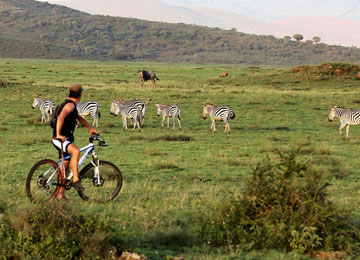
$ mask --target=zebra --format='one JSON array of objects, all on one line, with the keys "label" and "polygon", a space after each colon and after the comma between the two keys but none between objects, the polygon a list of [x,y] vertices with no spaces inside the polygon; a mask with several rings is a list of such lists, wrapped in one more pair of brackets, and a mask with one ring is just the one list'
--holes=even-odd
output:
[{"label": "zebra", "polygon": [[215,125],[215,121],[223,121],[225,124],[224,132],[226,132],[230,133],[229,119],[233,119],[235,118],[235,114],[231,107],[226,105],[220,106],[214,106],[216,105],[209,103],[205,103],[207,104],[203,104],[203,114],[202,116],[204,120],[206,119],[209,114],[212,122],[209,130],[213,132],[216,131]]},{"label": "zebra", "polygon": [[131,106],[137,106],[140,110],[142,115],[141,126],[142,127],[144,126],[144,122],[146,109],[146,105],[149,105],[152,101],[151,97],[148,102],[148,103],[143,102],[145,101],[137,100],[118,100],[116,101],[120,104]]},{"label": "zebra", "polygon": [[346,128],[346,138],[348,138],[349,128],[350,125],[359,125],[360,123],[360,110],[356,110],[346,109],[339,107],[336,106],[332,107],[328,116],[328,122],[332,122],[336,116],[340,119],[340,124],[339,131],[341,137],[342,135],[342,130],[345,126]]},{"label": "zebra", "polygon": [[141,109],[138,107],[134,105],[126,105],[122,104],[117,100],[116,100],[112,102],[110,109],[110,114],[116,116],[117,116],[119,112],[121,112],[123,125],[123,130],[126,131],[127,129],[127,119],[133,119],[134,121],[134,125],[133,130],[135,130],[136,126],[138,127],[139,131],[141,130],[140,125],[141,119],[142,121],[142,116]]},{"label": "zebra", "polygon": [[[50,121],[50,118],[54,110],[54,101],[49,99],[48,100],[44,100],[38,96],[34,96],[33,104],[32,105],[32,109],[34,109],[38,106],[39,106],[42,116],[41,123],[43,122],[47,123],[46,122]],[[47,115],[47,119],[46,117]]]},{"label": "zebra", "polygon": [[175,129],[175,118],[177,118],[179,126],[180,131],[181,129],[181,123],[180,112],[180,108],[177,104],[171,105],[160,104],[156,104],[157,110],[157,114],[158,116],[162,115],[162,121],[161,128],[163,128],[164,124],[165,118],[167,118],[167,128],[169,128],[169,121],[170,117],[172,117],[173,123],[173,129]]},{"label": "zebra", "polygon": [[98,125],[98,120],[101,116],[100,110],[101,106],[97,101],[89,101],[87,102],[79,102],[77,105],[78,114],[83,117],[89,115],[91,115],[93,119],[93,123],[92,124],[94,127],[94,124],[97,129]]}]

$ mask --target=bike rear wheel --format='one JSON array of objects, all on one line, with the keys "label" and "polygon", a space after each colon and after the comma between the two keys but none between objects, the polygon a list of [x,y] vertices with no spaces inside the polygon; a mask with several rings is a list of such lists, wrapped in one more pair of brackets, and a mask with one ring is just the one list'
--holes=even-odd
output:
[{"label": "bike rear wheel", "polygon": [[117,196],[121,189],[122,185],[122,176],[120,170],[113,164],[109,162],[99,160],[99,168],[100,182],[95,176],[95,167],[91,162],[87,165],[80,171],[79,176],[81,180],[81,183],[84,188],[84,191],[79,191],[78,193],[83,200],[86,200],[104,202],[112,200]]},{"label": "bike rear wheel", "polygon": [[[57,193],[59,192],[60,186],[58,185],[60,181],[60,169],[57,170],[58,166],[53,160],[49,159],[45,159],[38,162],[32,167],[28,175],[26,182],[26,189],[27,195],[32,202],[36,203],[40,203],[48,201],[56,197]],[[52,178],[49,180],[50,176]]]}]

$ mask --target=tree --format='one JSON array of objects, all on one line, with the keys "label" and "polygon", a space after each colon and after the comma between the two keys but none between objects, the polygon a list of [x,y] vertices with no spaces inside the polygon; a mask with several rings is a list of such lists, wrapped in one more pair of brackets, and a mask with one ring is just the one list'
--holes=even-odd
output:
[{"label": "tree", "polygon": [[291,40],[291,36],[284,36],[283,39],[285,43],[287,43]]},{"label": "tree", "polygon": [[293,37],[296,41],[301,41],[303,38],[304,37],[300,34],[294,34]]},{"label": "tree", "polygon": [[317,36],[315,36],[314,35],[313,40],[317,45],[321,40],[321,38]]}]

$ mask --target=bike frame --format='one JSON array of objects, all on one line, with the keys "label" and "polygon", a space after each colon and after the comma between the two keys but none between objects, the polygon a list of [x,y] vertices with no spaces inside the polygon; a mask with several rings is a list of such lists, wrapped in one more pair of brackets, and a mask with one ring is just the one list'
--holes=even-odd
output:
[{"label": "bike frame", "polygon": [[[99,171],[99,160],[97,155],[95,151],[95,147],[93,143],[91,143],[80,149],[80,153],[85,151],[85,152],[81,158],[79,159],[78,168],[80,168],[90,154],[91,154],[93,159],[91,162],[94,166],[95,171],[94,174],[94,180],[96,180],[97,184],[101,185],[101,181]],[[47,184],[56,185],[61,185],[60,183],[56,183],[52,182],[51,181],[54,176],[60,169],[60,167],[64,167],[65,160],[70,159],[72,155],[68,155],[61,160],[59,160],[56,162],[58,166],[55,171],[54,170],[47,180]],[[64,179],[68,180],[71,180],[73,176],[73,172],[71,171],[67,177]],[[49,172],[50,171],[46,171],[41,177],[42,177],[46,176]],[[60,181],[62,178],[61,173],[60,175]]]}]

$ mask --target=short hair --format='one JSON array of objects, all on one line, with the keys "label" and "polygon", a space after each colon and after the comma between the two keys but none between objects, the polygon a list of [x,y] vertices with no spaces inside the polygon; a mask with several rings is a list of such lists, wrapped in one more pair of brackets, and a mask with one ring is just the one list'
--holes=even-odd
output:
[{"label": "short hair", "polygon": [[72,98],[78,98],[80,97],[83,90],[82,86],[80,85],[82,84],[72,84],[69,88],[69,97]]}]

